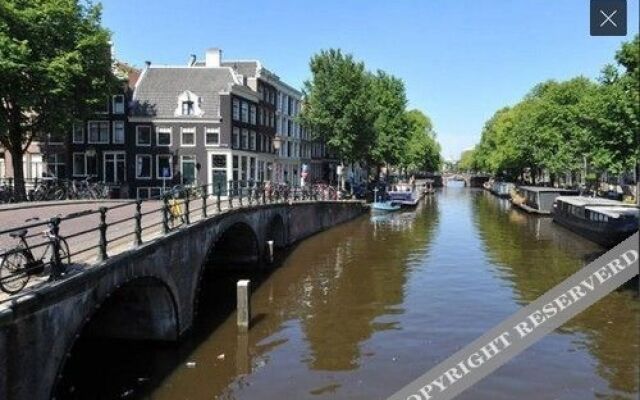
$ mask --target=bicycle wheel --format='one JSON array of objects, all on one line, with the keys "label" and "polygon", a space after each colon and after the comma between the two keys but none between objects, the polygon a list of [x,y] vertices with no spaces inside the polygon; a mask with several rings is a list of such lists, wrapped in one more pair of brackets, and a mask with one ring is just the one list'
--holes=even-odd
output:
[{"label": "bicycle wheel", "polygon": [[65,239],[61,237],[59,239],[59,250],[60,262],[67,265],[70,264],[70,256],[71,256],[68,243],[67,243],[66,239]]},{"label": "bicycle wheel", "polygon": [[16,251],[4,257],[0,263],[0,289],[6,293],[11,294],[19,293],[27,284],[30,277],[26,270],[27,260],[22,251]]}]

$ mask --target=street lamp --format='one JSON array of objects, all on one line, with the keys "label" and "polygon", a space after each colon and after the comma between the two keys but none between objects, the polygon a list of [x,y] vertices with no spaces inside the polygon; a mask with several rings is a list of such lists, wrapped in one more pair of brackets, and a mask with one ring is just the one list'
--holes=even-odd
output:
[{"label": "street lamp", "polygon": [[276,171],[276,179],[274,179],[278,182],[280,181],[279,176],[279,170],[277,161],[278,157],[277,158],[278,153],[284,142],[283,138],[279,135],[275,135],[272,144],[276,154],[276,160],[274,160],[275,167]]}]

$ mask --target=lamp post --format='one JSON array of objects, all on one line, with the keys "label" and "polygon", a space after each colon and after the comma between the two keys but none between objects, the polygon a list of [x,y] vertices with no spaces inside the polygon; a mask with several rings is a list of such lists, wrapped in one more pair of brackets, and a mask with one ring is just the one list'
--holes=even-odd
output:
[{"label": "lamp post", "polygon": [[[277,161],[279,157],[279,151],[284,141],[282,137],[279,135],[275,135],[272,144],[274,151],[275,154],[276,152],[276,160],[274,160],[274,163],[276,174],[279,175],[278,161]],[[278,183],[280,181],[279,176],[275,179]]]}]

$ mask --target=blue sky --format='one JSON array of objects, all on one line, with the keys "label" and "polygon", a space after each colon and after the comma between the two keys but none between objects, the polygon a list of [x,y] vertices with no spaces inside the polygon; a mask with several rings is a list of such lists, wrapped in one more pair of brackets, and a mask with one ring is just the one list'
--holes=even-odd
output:
[{"label": "blue sky", "polygon": [[612,62],[614,53],[621,43],[638,32],[638,0],[628,0],[628,37],[589,37],[589,0],[392,0],[261,0],[228,1],[208,0],[103,0],[103,22],[113,33],[117,57],[140,67],[147,60],[163,64],[184,64],[192,53],[203,59],[205,48],[217,47],[223,48],[223,59],[260,59],[264,65],[293,86],[300,87],[309,76],[308,62],[311,55],[322,49],[338,47],[364,61],[370,70],[383,69],[403,79],[406,85],[410,106],[424,111],[432,118],[446,158],[457,158],[462,150],[473,146],[478,140],[484,122],[499,108],[517,102],[534,84],[547,79],[564,79],[579,75],[596,77],[604,64]]}]

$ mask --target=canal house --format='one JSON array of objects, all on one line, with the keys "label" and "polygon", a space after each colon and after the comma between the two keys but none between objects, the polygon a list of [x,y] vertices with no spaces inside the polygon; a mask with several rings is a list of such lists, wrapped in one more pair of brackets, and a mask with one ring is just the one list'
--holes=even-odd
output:
[{"label": "canal house", "polygon": [[553,210],[553,221],[605,247],[612,247],[624,240],[638,230],[639,226],[640,210],[637,206],[607,199],[576,196],[560,196],[556,198]]},{"label": "canal house", "polygon": [[545,187],[522,186],[517,188],[524,201],[515,203],[519,207],[528,212],[540,214],[550,215],[552,211],[555,200],[558,196],[575,196],[579,194],[578,190]]}]

